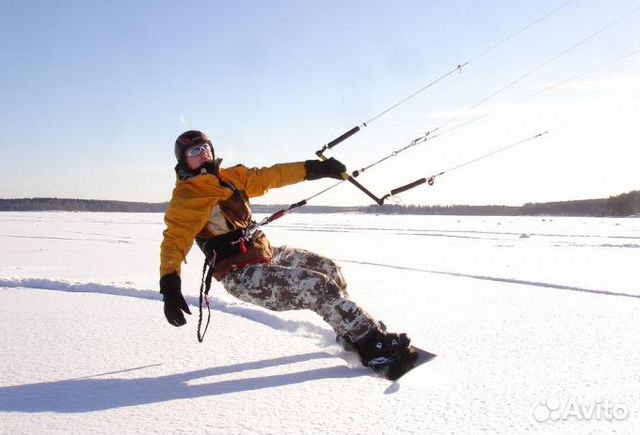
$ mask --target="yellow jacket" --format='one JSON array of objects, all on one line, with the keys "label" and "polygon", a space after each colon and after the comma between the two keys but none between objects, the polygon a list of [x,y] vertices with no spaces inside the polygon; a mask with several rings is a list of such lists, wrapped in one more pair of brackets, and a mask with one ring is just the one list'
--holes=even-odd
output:
[{"label": "yellow jacket", "polygon": [[[181,265],[192,246],[196,237],[205,227],[216,204],[229,198],[233,193],[232,189],[222,185],[219,178],[215,174],[205,173],[186,179],[178,178],[172,194],[172,198],[165,214],[166,229],[163,233],[160,256],[160,276],[174,272],[180,273]],[[281,187],[303,181],[306,175],[304,162],[279,164],[264,168],[250,168],[240,165],[229,168],[223,168],[219,170],[220,178],[225,181],[229,181],[239,189],[244,190],[249,197],[256,197],[265,194],[269,189]]]}]

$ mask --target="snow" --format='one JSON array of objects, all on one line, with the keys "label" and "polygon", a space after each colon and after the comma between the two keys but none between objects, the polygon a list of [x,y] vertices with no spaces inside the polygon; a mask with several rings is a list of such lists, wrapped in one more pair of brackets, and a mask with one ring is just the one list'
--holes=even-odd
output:
[{"label": "snow", "polygon": [[640,219],[529,217],[388,216],[345,214],[288,215],[266,229],[272,243],[303,247],[337,259],[343,268],[353,298],[392,330],[408,332],[415,343],[439,356],[394,384],[372,376],[334,342],[333,332],[312,312],[273,313],[233,299],[214,283],[212,322],[203,344],[196,341],[197,307],[202,255],[194,248],[183,268],[183,287],[193,313],[185,327],[175,328],[166,323],[157,291],[159,247],[164,225],[160,214],[34,212],[0,214],[0,316],[1,320],[0,434],[378,434],[469,433],[540,434],[636,433],[640,423],[640,333],[637,320],[640,316]]}]

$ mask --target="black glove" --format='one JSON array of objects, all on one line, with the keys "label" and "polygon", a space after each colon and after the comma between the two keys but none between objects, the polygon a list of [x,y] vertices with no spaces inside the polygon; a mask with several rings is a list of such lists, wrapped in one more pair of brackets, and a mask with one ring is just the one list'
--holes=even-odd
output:
[{"label": "black glove", "polygon": [[342,179],[342,173],[346,172],[346,168],[344,164],[332,157],[326,160],[309,160],[305,161],[306,176],[305,180],[314,180],[326,177],[329,177],[338,179]]},{"label": "black glove", "polygon": [[163,294],[164,308],[164,313],[166,318],[169,323],[177,327],[184,325],[186,322],[184,315],[181,311],[191,314],[188,306],[181,292],[181,277],[175,272],[162,276],[160,280],[160,293]]}]

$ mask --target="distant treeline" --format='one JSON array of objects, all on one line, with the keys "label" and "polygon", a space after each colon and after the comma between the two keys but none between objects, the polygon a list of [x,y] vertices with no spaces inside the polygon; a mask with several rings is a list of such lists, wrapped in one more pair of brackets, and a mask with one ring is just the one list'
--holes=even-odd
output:
[{"label": "distant treeline", "polygon": [[103,200],[70,199],[60,198],[22,198],[18,199],[0,199],[0,211],[71,211],[94,212],[165,212],[168,203],[155,203],[135,202]]},{"label": "distant treeline", "polygon": [[[390,214],[458,215],[494,215],[498,216],[537,215],[615,217],[640,216],[640,190],[606,198],[598,199],[536,203],[527,203],[522,206],[501,206],[497,205],[477,206],[462,205],[438,206],[393,205],[354,207],[322,206],[307,206],[291,211],[301,213],[340,213],[344,212]],[[20,199],[0,199],[0,211],[73,211],[96,212],[165,212],[168,203],[155,203],[97,200],[50,198],[22,198]],[[263,205],[257,204],[252,206],[255,213],[272,213],[284,207],[283,205]]]},{"label": "distant treeline", "polygon": [[640,217],[640,190],[606,198],[598,199],[550,202],[542,203],[527,203],[522,206],[501,206],[497,205],[475,206],[463,205],[441,206],[420,206],[410,205],[380,206],[374,205],[362,208],[358,211],[370,213],[407,214],[452,215],[478,215],[511,216],[528,215],[581,216],[604,217],[622,217],[635,216]]}]

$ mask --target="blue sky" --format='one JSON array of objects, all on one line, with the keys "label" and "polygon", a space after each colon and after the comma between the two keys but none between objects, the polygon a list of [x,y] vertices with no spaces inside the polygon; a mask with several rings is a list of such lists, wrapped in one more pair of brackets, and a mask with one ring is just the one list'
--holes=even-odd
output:
[{"label": "blue sky", "polygon": [[[4,1],[0,18],[0,136],[2,197],[73,197],[157,202],[169,199],[174,180],[172,143],[180,132],[194,128],[206,131],[214,140],[217,154],[228,164],[255,166],[309,159],[319,147],[560,5],[567,0],[515,1],[108,1]],[[640,48],[640,11],[624,16],[640,3],[636,1],[574,0],[544,20],[471,63],[461,74],[457,73],[367,127],[331,153],[353,170],[372,162],[454,116],[464,120],[487,111],[487,117],[406,152],[363,175],[360,181],[381,195],[392,188],[438,172],[541,131],[550,130],[544,137],[441,177],[433,188],[423,186],[401,196],[401,202],[422,204],[483,203],[521,204],[525,202],[600,197],[640,188],[639,125],[640,55],[631,56],[519,104],[523,97]],[[471,112],[466,111],[476,103],[621,16],[619,22]],[[259,202],[286,203],[300,200],[331,184],[327,180],[275,190]],[[368,204],[369,200],[346,183],[316,199],[314,204]]]}]

